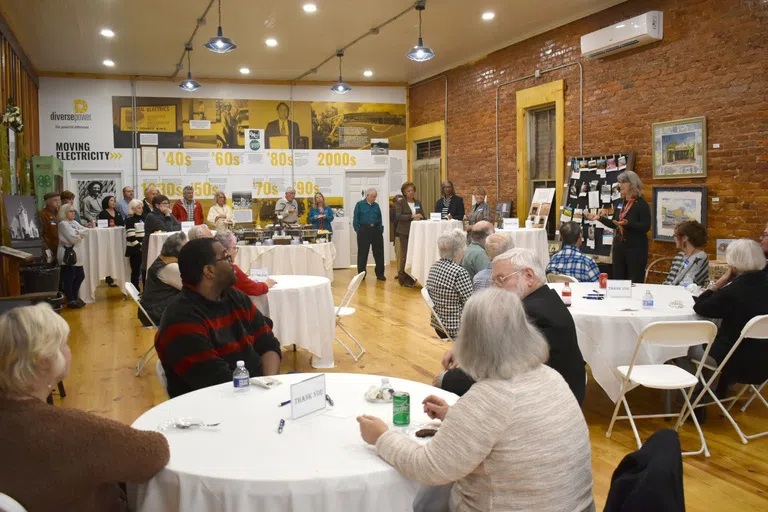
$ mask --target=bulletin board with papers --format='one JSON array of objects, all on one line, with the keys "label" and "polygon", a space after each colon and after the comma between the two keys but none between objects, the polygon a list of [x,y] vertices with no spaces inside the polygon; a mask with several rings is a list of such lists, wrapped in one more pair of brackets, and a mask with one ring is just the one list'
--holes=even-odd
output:
[{"label": "bulletin board with papers", "polygon": [[564,183],[563,203],[560,214],[560,223],[572,221],[581,224],[583,235],[582,251],[586,254],[594,255],[596,260],[601,263],[609,263],[613,241],[614,231],[598,221],[587,220],[587,213],[601,214],[612,219],[616,218],[621,200],[617,178],[624,170],[633,170],[634,162],[634,152],[624,152],[593,155],[577,156],[568,158]]}]

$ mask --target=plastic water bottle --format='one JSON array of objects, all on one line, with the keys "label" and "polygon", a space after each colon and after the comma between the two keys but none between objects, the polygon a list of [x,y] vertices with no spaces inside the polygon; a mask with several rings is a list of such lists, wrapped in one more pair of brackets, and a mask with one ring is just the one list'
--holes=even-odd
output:
[{"label": "plastic water bottle", "polygon": [[643,309],[653,309],[654,305],[654,299],[652,294],[650,290],[647,290],[643,296],[642,303],[642,304]]},{"label": "plastic water bottle", "polygon": [[570,287],[568,282],[565,282],[563,289],[561,293],[562,299],[566,307],[570,307],[572,303],[572,291]]},{"label": "plastic water bottle", "polygon": [[250,385],[250,378],[248,370],[245,366],[244,361],[240,360],[242,361],[237,361],[237,366],[233,374],[233,383],[235,392],[243,392],[248,390]]}]

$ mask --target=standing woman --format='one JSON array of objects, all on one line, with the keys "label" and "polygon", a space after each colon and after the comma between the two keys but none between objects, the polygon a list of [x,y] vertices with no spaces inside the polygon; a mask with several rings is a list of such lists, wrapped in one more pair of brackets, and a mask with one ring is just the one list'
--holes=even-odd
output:
[{"label": "standing woman", "polygon": [[314,207],[310,209],[308,216],[309,222],[313,225],[316,230],[325,230],[333,232],[331,224],[334,218],[332,208],[326,205],[325,199],[323,193],[317,192],[314,197]]},{"label": "standing woman", "polygon": [[475,206],[467,217],[466,215],[467,223],[464,227],[465,231],[471,231],[473,225],[480,221],[486,221],[491,222],[492,213],[490,207],[485,200],[486,192],[484,188],[479,186],[475,188],[473,193],[475,201]]},{"label": "standing woman", "polygon": [[464,218],[465,214],[463,199],[455,194],[453,183],[450,181],[446,181],[442,183],[443,197],[436,202],[434,213],[441,213],[441,219],[455,219],[460,220]]},{"label": "standing woman", "polygon": [[398,260],[398,281],[401,286],[413,287],[414,283],[413,279],[404,272],[407,253],[411,222],[415,220],[421,220],[424,218],[422,205],[418,199],[415,199],[415,194],[416,188],[414,182],[405,182],[400,189],[404,199],[396,202],[396,235],[399,239],[400,249],[400,256]]},{"label": "standing woman", "polygon": [[116,204],[115,196],[109,195],[103,198],[101,203],[103,209],[98,215],[98,220],[104,220],[113,221],[114,226],[125,226],[125,221],[121,213],[115,208]]},{"label": "standing woman", "polygon": [[141,273],[142,253],[142,246],[144,235],[144,222],[142,218],[143,210],[143,202],[133,198],[129,203],[127,211],[128,216],[126,220],[126,249],[125,256],[129,258],[131,270],[131,282],[138,291],[139,283]]},{"label": "standing woman", "polygon": [[648,241],[647,234],[651,226],[651,215],[649,205],[642,196],[642,183],[638,175],[632,171],[624,171],[617,178],[620,187],[621,197],[614,209],[618,214],[618,220],[612,220],[604,215],[592,214],[587,215],[590,220],[598,220],[609,228],[616,229],[613,245],[612,256],[613,279],[629,279],[635,283],[643,283],[648,256]]},{"label": "standing woman", "polygon": [[[84,255],[81,243],[89,231],[74,219],[74,208],[69,204],[64,204],[62,208],[65,219],[58,224],[59,240],[57,255],[57,260],[61,268],[61,279],[63,290],[66,296],[68,307],[76,310],[86,305],[78,296],[80,287],[85,277],[83,266]],[[64,256],[67,248],[73,248],[76,261],[65,261]]]},{"label": "standing woman", "polygon": [[207,223],[211,229],[213,229],[219,232],[227,231],[234,222],[234,216],[232,208],[227,205],[225,192],[218,190],[214,197],[215,203],[209,210],[207,217]]}]

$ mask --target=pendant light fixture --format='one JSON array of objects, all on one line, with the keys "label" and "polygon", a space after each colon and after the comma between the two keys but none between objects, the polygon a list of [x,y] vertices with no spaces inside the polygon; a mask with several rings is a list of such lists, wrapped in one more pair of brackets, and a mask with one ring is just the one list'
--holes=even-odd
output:
[{"label": "pendant light fixture", "polygon": [[191,69],[191,64],[190,53],[192,50],[192,46],[188,44],[185,48],[187,54],[188,64],[188,69],[187,78],[180,83],[179,87],[184,90],[188,92],[192,92],[198,90],[201,86],[201,84],[192,78]]},{"label": "pendant light fixture", "polygon": [[211,51],[218,53],[227,53],[235,50],[237,46],[235,44],[231,39],[224,37],[221,22],[221,0],[218,0],[218,17],[219,21],[218,25],[217,36],[210,39],[204,46]]},{"label": "pendant light fixture", "polygon": [[338,50],[336,55],[339,59],[339,78],[338,83],[334,84],[331,89],[334,93],[341,94],[345,94],[351,90],[351,87],[347,84],[343,82],[342,77],[342,59],[344,55],[344,50]]},{"label": "pendant light fixture", "polygon": [[416,3],[415,8],[418,12],[419,18],[419,35],[417,44],[405,55],[411,60],[418,62],[424,62],[433,58],[435,54],[431,48],[424,46],[422,36],[422,12],[425,8],[426,0],[420,0]]}]

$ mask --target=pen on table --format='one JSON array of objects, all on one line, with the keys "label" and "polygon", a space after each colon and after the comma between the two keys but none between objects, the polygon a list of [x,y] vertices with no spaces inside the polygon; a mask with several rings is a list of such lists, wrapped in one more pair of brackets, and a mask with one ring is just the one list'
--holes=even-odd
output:
[{"label": "pen on table", "polygon": [[278,429],[278,434],[281,434],[283,430],[285,424],[285,420],[281,418]]},{"label": "pen on table", "polygon": [[332,406],[334,406],[334,403],[330,396],[327,393],[326,395],[326,399],[328,403]]},{"label": "pen on table", "polygon": [[279,404],[279,408],[280,407],[287,405],[291,403],[291,400],[287,400],[287,401],[282,402]]}]

